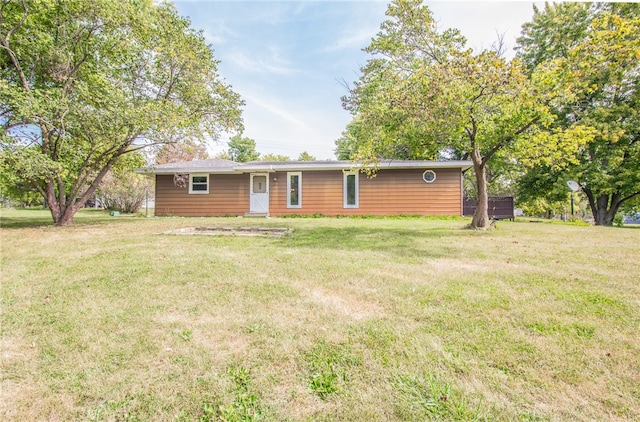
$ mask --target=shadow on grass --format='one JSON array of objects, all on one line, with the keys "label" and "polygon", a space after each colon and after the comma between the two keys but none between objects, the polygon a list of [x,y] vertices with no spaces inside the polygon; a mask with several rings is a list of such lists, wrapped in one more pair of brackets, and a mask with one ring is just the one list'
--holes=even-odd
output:
[{"label": "shadow on grass", "polygon": [[51,213],[48,209],[38,208],[7,208],[3,209],[0,209],[0,228],[5,229],[26,228],[51,227],[54,225]]},{"label": "shadow on grass", "polygon": [[297,229],[286,244],[288,247],[292,246],[306,248],[354,251],[378,251],[409,258],[429,256],[435,258],[457,256],[461,253],[459,248],[444,245],[442,241],[449,238],[463,238],[469,235],[469,231],[462,228],[441,228],[419,229],[360,227],[344,227],[340,228],[328,227],[316,227],[308,229]]},{"label": "shadow on grass", "polygon": [[[37,208],[29,208],[25,209],[4,209],[0,210],[0,228],[5,229],[33,228],[42,227],[53,227],[54,225],[50,211],[45,209]],[[77,212],[73,219],[73,226],[82,225],[110,223],[121,221],[129,221],[137,215],[122,215],[114,218],[109,215],[109,211],[101,209],[82,209]]]}]

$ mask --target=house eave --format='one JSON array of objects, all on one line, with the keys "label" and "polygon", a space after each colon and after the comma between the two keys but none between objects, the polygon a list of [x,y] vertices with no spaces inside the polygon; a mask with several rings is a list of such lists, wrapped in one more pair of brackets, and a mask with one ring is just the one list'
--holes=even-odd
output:
[{"label": "house eave", "polygon": [[388,160],[383,162],[367,164],[346,161],[334,162],[282,162],[282,164],[268,164],[264,165],[251,163],[236,167],[236,169],[245,172],[263,172],[286,171],[316,171],[341,170],[384,169],[392,169],[427,168],[433,169],[438,168],[460,168],[464,170],[473,166],[471,161],[439,161],[397,160]]},{"label": "house eave", "polygon": [[199,167],[180,165],[159,168],[149,167],[134,170],[140,174],[149,174],[164,175],[180,173],[236,174],[261,172],[268,173],[279,171],[325,171],[336,170],[353,171],[365,169],[381,170],[386,169],[413,169],[417,168],[432,169],[459,168],[463,171],[473,166],[472,162],[467,160],[445,161],[394,160],[385,160],[377,163],[361,163],[346,161],[337,161],[287,162],[272,162],[262,163],[258,162],[240,163],[227,167]]},{"label": "house eave", "polygon": [[165,167],[160,169],[152,167],[143,168],[135,169],[134,172],[140,174],[153,174],[157,175],[182,174],[196,173],[217,174],[239,174],[244,173],[241,171],[237,171],[233,168],[228,168],[223,169],[217,168],[206,168],[184,167]]}]

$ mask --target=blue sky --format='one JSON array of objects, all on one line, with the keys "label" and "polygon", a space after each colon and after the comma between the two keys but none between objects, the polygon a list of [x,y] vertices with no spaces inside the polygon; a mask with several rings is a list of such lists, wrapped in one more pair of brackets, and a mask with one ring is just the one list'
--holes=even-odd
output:
[{"label": "blue sky", "polygon": [[[179,13],[190,18],[193,27],[203,32],[207,41],[213,46],[221,75],[246,102],[243,113],[245,128],[244,135],[255,140],[258,152],[286,155],[294,159],[305,150],[319,159],[334,159],[335,142],[352,116],[342,108],[340,98],[347,92],[341,81],[353,82],[358,79],[359,69],[370,56],[361,51],[376,34],[385,17],[388,1],[263,1],[173,0]],[[469,46],[475,49],[488,48],[497,40],[496,33],[504,34],[509,51],[513,48],[522,24],[532,18],[532,1],[509,2],[455,1],[427,2],[441,28],[457,28],[467,37]],[[213,154],[225,149],[227,139],[223,138],[220,143],[209,148]]]}]

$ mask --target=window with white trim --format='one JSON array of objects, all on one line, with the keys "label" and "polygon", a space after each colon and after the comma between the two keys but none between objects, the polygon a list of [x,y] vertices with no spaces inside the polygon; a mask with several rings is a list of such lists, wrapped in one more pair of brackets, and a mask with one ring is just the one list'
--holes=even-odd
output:
[{"label": "window with white trim", "polygon": [[302,200],[302,172],[287,172],[287,208],[301,208],[302,206],[301,200]]},{"label": "window with white trim", "polygon": [[209,194],[209,174],[190,174],[189,179],[189,194]]},{"label": "window with white trim", "polygon": [[435,171],[431,170],[426,170],[423,174],[423,180],[427,183],[433,183],[436,179],[436,175]]},{"label": "window with white trim", "polygon": [[359,172],[343,172],[343,208],[359,208]]}]

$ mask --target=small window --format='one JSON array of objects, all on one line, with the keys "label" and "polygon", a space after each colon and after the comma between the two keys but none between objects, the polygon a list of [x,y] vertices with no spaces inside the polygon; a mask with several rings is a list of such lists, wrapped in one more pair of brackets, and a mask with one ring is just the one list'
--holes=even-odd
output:
[{"label": "small window", "polygon": [[266,193],[267,191],[267,176],[263,175],[256,175],[254,176],[253,177],[253,193]]},{"label": "small window", "polygon": [[209,194],[208,181],[208,174],[191,174],[189,180],[189,194]]},{"label": "small window", "polygon": [[287,174],[287,208],[302,208],[301,199],[302,193],[301,174],[300,172],[291,172]]},{"label": "small window", "polygon": [[343,193],[343,208],[358,208],[358,193],[359,187],[358,172],[344,172]]},{"label": "small window", "polygon": [[423,174],[423,180],[427,183],[433,183],[436,179],[436,173],[432,170],[426,170]]}]

